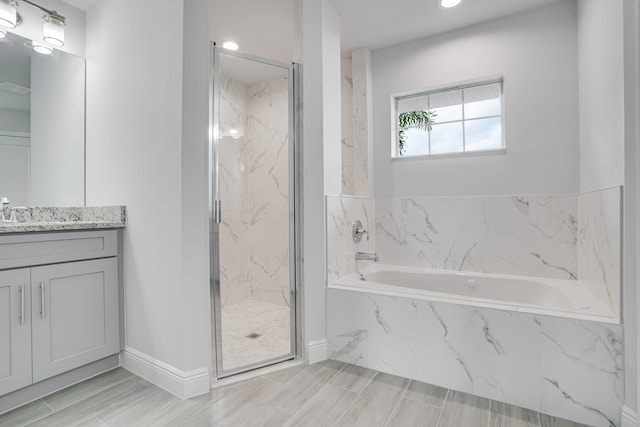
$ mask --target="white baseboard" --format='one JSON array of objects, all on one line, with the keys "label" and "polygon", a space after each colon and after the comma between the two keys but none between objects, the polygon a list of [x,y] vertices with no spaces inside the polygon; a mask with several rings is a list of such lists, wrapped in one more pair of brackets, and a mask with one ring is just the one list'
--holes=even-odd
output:
[{"label": "white baseboard", "polygon": [[622,410],[621,423],[621,427],[640,427],[638,416],[638,414],[627,406],[623,404]]},{"label": "white baseboard", "polygon": [[152,383],[183,399],[187,399],[196,396],[209,392],[210,386],[209,369],[203,368],[186,372],[165,363],[127,346],[121,353],[121,363],[122,367]]},{"label": "white baseboard", "polygon": [[326,339],[321,340],[313,341],[308,343],[307,347],[308,363],[310,364],[315,363],[326,360],[328,357],[328,344]]}]

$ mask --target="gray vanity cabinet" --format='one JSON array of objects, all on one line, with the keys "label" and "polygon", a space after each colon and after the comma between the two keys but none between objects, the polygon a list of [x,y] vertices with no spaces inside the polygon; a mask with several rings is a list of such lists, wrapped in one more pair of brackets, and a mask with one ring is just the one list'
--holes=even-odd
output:
[{"label": "gray vanity cabinet", "polygon": [[117,279],[117,258],[107,258],[94,260],[50,265],[31,268],[33,368],[33,382],[37,382],[119,352],[118,294]]},{"label": "gray vanity cabinet", "polygon": [[0,395],[26,386],[32,383],[31,368],[31,333],[30,310],[30,269],[19,269],[18,270],[0,271]]},{"label": "gray vanity cabinet", "polygon": [[50,233],[36,233],[0,236],[0,397],[95,362],[117,355],[120,349],[118,238],[116,230]]}]

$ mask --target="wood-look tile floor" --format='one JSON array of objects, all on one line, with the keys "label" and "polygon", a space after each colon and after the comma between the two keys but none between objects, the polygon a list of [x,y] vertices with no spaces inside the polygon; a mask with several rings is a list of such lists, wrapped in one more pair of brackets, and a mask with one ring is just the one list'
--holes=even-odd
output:
[{"label": "wood-look tile floor", "polygon": [[300,365],[215,389],[205,395],[184,401],[120,368],[75,385],[0,416],[0,426],[94,427],[117,426],[239,426],[245,427],[288,426],[386,426],[473,427],[477,426],[500,427],[577,427],[581,425],[517,407],[335,361],[327,361],[311,365]]}]

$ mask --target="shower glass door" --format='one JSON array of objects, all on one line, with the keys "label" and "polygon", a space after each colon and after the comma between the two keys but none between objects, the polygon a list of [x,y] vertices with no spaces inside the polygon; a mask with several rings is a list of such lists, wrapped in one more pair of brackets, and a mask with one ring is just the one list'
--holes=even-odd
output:
[{"label": "shower glass door", "polygon": [[214,351],[217,377],[221,378],[294,358],[296,351],[296,188],[295,184],[296,164],[294,106],[294,66],[213,47],[211,107],[212,113],[211,158],[212,276]]}]

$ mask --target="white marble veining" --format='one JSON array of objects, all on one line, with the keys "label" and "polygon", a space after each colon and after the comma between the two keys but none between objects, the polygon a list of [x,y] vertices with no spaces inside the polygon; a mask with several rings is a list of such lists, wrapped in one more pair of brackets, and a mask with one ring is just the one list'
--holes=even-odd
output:
[{"label": "white marble veining", "polygon": [[372,116],[371,61],[371,53],[366,47],[352,51],[352,74],[353,92],[352,96],[353,104],[353,150],[354,194],[360,196],[368,196],[372,195],[371,155],[372,151],[372,125],[370,121]]},{"label": "white marble veining", "polygon": [[443,197],[421,198],[394,198],[376,199],[376,221],[377,247],[382,263],[454,270],[509,274],[566,279],[576,279],[578,272],[577,250],[578,232],[578,205],[576,196],[516,196],[512,197]]},{"label": "white marble veining", "polygon": [[579,277],[592,291],[620,317],[621,295],[621,188],[617,187],[604,190],[580,194],[579,265]]},{"label": "white marble veining", "polygon": [[[223,211],[220,233],[221,245],[221,292],[222,306],[250,299],[288,306],[290,293],[289,264],[289,220],[288,79],[283,77],[248,85],[223,76],[221,88],[221,111],[220,116],[222,137],[220,143],[220,189]],[[235,139],[231,134],[231,129],[238,132]]]},{"label": "white marble veining", "polygon": [[[122,206],[110,206],[106,207],[38,207],[20,208],[16,210],[17,223],[0,223],[0,233],[12,233],[35,232],[94,229],[124,228],[126,219],[126,208]],[[5,216],[9,219],[10,209],[5,207]]]},{"label": "white marble veining", "polygon": [[[343,361],[498,400],[595,426],[619,426],[623,399],[622,326],[520,312],[482,308],[396,296],[328,289],[327,302],[329,316],[327,322],[330,357]],[[375,243],[359,250],[378,253],[382,264],[575,280],[579,279],[604,304],[619,314],[620,284],[620,190],[616,188],[580,195],[471,197],[387,198],[327,197],[327,239],[328,281],[363,269],[351,258],[357,249],[349,238],[350,225],[356,218],[376,224]]]},{"label": "white marble veining", "polygon": [[353,119],[353,90],[352,67],[352,62],[351,58],[343,58],[341,61],[341,70],[342,74],[341,85],[341,112],[342,116],[341,125],[342,161],[342,194],[349,195],[354,195],[354,162]]},{"label": "white marble veining", "polygon": [[[371,253],[375,252],[376,242],[374,211],[374,203],[372,198],[354,197],[326,196],[327,246],[327,278],[330,283],[338,278],[357,271],[370,263],[370,261],[355,261],[355,255],[358,251]],[[367,233],[358,244],[352,240],[352,225],[355,220],[360,220]]]},{"label": "white marble veining", "polygon": [[328,318],[329,357],[343,361],[498,400],[595,426],[619,425],[623,388],[622,361],[622,327],[618,326],[433,302],[328,289],[328,307],[331,314]]}]

